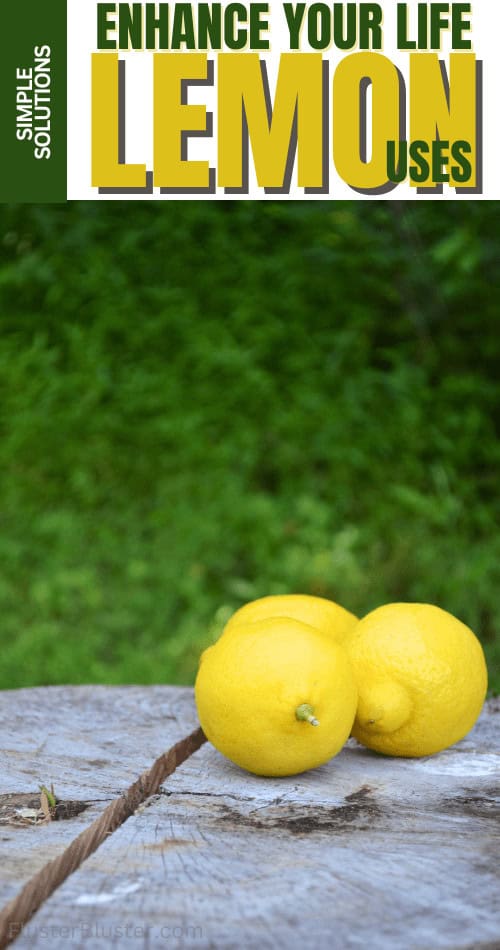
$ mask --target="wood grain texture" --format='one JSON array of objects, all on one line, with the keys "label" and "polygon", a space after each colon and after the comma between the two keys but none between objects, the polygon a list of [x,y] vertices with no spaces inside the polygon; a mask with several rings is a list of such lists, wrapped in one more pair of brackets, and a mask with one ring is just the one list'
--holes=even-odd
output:
[{"label": "wood grain texture", "polygon": [[[287,779],[262,779],[246,774],[205,745],[168,779],[161,794],[150,799],[48,900],[16,942],[16,948],[55,947],[81,946],[103,950],[107,946],[189,948],[304,948],[404,950],[491,950],[500,948],[500,924],[498,855],[500,840],[500,702],[492,700],[474,730],[465,740],[440,755],[418,760],[383,758],[350,741],[338,757],[322,768]],[[183,701],[192,705],[191,691],[185,690]]]},{"label": "wood grain texture", "polygon": [[[196,726],[196,716],[189,691],[170,687],[116,687],[83,686],[79,687],[48,687],[0,692],[0,754],[2,765],[0,773],[0,902],[2,906],[19,891],[26,880],[52,858],[60,854],[77,835],[94,820],[111,800],[121,794],[154,759]],[[65,801],[83,801],[90,807],[70,819],[37,824],[13,825],[10,819],[14,807],[26,807],[30,801],[11,796],[29,795],[33,802],[42,783],[50,788],[52,782],[58,797]]]}]

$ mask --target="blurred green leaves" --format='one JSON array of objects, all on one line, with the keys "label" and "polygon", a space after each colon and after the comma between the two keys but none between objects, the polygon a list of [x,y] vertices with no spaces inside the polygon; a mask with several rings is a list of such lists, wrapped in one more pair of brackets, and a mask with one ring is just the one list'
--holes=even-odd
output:
[{"label": "blurred green leaves", "polygon": [[435,601],[467,622],[483,637],[497,690],[500,686],[498,480],[500,454],[498,436],[500,337],[498,330],[498,229],[495,203],[304,202],[111,203],[2,207],[0,215],[0,673],[2,686],[71,681],[139,682],[192,680],[200,648],[213,640],[232,610],[253,597],[284,591],[307,591],[333,597],[360,615],[387,599]]}]

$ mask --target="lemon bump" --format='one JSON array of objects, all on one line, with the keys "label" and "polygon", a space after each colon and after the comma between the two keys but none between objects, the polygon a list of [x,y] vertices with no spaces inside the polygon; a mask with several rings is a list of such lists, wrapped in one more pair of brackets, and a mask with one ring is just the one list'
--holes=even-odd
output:
[{"label": "lemon bump", "polygon": [[321,765],[339,752],[350,734],[357,706],[357,690],[350,661],[345,649],[313,627],[289,618],[268,618],[259,622],[238,624],[229,636],[224,635],[202,655],[195,686],[195,696],[200,723],[209,741],[232,762],[255,774],[273,776],[292,775]]},{"label": "lemon bump", "polygon": [[387,680],[368,684],[359,699],[356,719],[360,726],[371,734],[394,732],[400,728],[409,720],[413,708],[411,698],[405,687],[394,681]]},{"label": "lemon bump", "polygon": [[414,757],[430,755],[451,746],[465,736],[475,724],[483,705],[487,688],[487,669],[481,644],[472,631],[454,616],[434,605],[413,603],[396,603],[383,606],[371,612],[358,623],[347,645],[357,683],[359,695],[358,707],[352,734],[359,741],[373,750],[390,755]]},{"label": "lemon bump", "polygon": [[328,599],[311,595],[299,594],[289,594],[285,595],[271,595],[257,599],[246,604],[234,613],[224,628],[223,635],[242,623],[255,622],[270,618],[285,617],[303,622],[318,629],[337,642],[341,643],[345,641],[358,622],[358,618],[340,605]]}]

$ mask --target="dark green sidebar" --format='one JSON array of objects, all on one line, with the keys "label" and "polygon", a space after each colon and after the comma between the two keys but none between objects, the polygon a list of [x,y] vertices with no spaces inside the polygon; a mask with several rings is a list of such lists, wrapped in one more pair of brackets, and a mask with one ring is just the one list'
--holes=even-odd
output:
[{"label": "dark green sidebar", "polygon": [[61,202],[66,200],[67,156],[66,79],[67,38],[66,33],[67,18],[66,0],[4,0],[1,21],[3,37],[3,47],[0,59],[0,202]]}]

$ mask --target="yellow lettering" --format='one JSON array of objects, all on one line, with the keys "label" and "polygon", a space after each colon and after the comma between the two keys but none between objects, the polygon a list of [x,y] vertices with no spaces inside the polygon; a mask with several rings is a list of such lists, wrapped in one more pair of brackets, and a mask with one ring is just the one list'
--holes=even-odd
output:
[{"label": "yellow lettering", "polygon": [[204,105],[196,105],[183,102],[181,93],[183,81],[207,78],[207,55],[203,53],[167,53],[154,54],[154,183],[157,187],[172,189],[206,189],[209,185],[209,163],[205,161],[188,161],[182,146],[183,133],[190,131],[206,131],[206,109]]},{"label": "yellow lettering", "polygon": [[273,110],[269,121],[260,61],[258,53],[236,54],[219,54],[218,101],[218,184],[226,188],[241,188],[243,184],[243,109],[246,117],[257,179],[260,187],[283,188],[291,143],[294,118],[297,117],[298,185],[305,188],[321,188],[323,180],[322,138],[323,134],[322,59],[321,54],[301,54],[285,53],[281,55]]},{"label": "yellow lettering", "polygon": [[[471,146],[471,153],[467,156],[472,169],[470,178],[467,183],[467,188],[474,188],[477,183],[476,138],[476,56],[472,53],[450,53],[449,80],[449,103],[447,97],[438,54],[430,53],[415,53],[410,56],[410,132],[412,140],[421,140],[431,142],[437,139],[453,142],[460,140],[468,142]],[[433,183],[431,174],[426,184],[431,187]]]},{"label": "yellow lettering", "polygon": [[[392,140],[399,141],[399,108],[400,94],[398,73],[393,63],[383,55],[369,52],[353,54],[344,58],[336,69],[333,86],[333,149],[335,164],[339,175],[351,188],[363,190],[373,190],[387,183],[387,142]],[[366,129],[367,151],[371,132],[371,154],[369,159],[362,155],[362,138],[361,125],[363,114],[361,106],[363,79],[372,86],[372,116],[370,127]]]},{"label": "yellow lettering", "polygon": [[108,53],[92,53],[92,186],[100,188],[146,188],[146,166],[141,164],[127,164],[119,162],[119,83],[118,54]]}]

